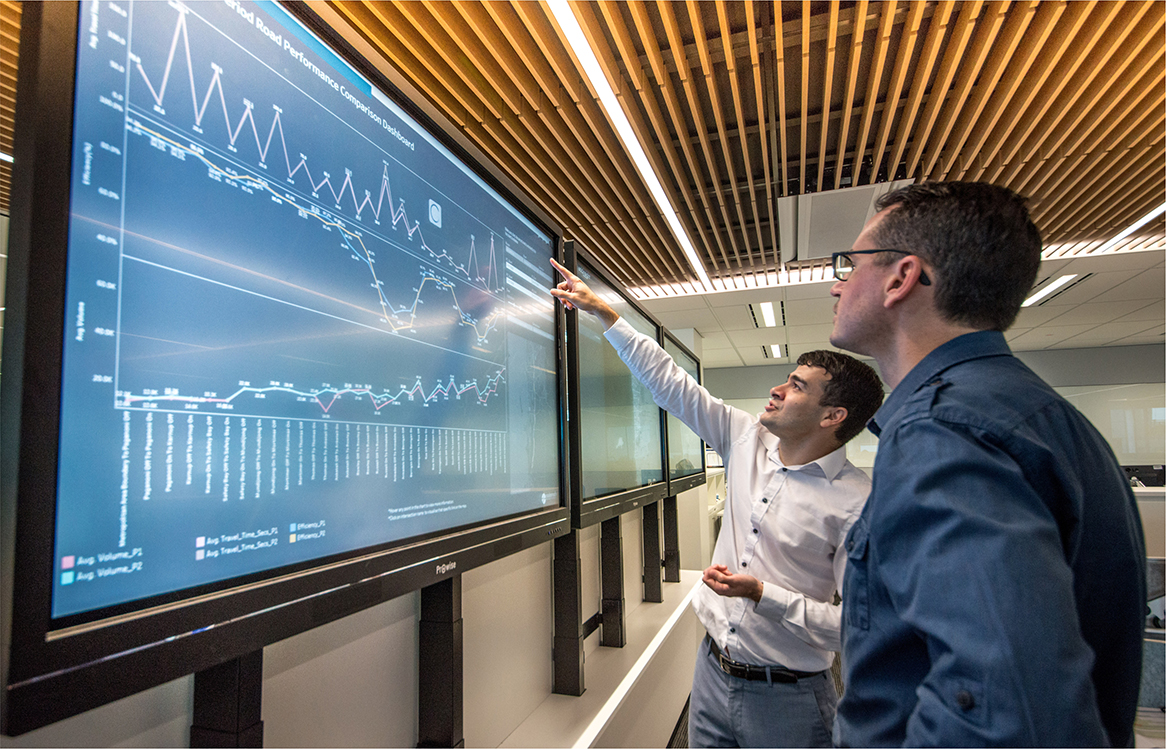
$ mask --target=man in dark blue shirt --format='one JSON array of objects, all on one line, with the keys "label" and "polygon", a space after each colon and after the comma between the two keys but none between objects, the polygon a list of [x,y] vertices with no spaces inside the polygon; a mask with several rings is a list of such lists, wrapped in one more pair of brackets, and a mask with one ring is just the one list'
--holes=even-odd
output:
[{"label": "man in dark blue shirt", "polygon": [[1108,444],[1084,417],[1011,354],[1003,336],[1032,286],[1040,263],[1041,239],[1020,197],[1003,187],[956,182],[915,185],[886,195],[850,251],[835,254],[833,345],[875,358],[891,393],[869,426],[880,437],[871,496],[845,542],[849,561],[843,589],[843,662],[845,691],[837,712],[835,743],[859,746],[902,745],[1131,745],[1140,678],[1145,590],[1145,546],[1134,497]]}]

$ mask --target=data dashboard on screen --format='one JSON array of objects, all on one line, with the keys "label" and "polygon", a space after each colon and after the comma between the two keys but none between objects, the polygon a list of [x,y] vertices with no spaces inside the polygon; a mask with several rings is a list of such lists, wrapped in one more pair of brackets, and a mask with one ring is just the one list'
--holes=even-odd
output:
[{"label": "data dashboard on screen", "polygon": [[[586,500],[663,481],[662,456],[661,412],[647,388],[638,381],[604,337],[604,326],[590,314],[579,314],[578,339],[582,497]],[[628,302],[608,283],[582,262],[577,269],[578,276],[636,330],[656,340],[657,326]]]},{"label": "data dashboard on screen", "polygon": [[270,2],[116,2],[83,2],[79,27],[61,399],[52,616],[59,620],[358,550],[560,505],[556,331],[549,262],[556,240],[283,8]]},{"label": "data dashboard on screen", "polygon": [[[704,470],[704,443],[691,429],[673,415],[666,413],[666,428],[668,451],[668,462],[669,478],[673,479],[700,473]],[[666,336],[663,347],[675,362],[679,366],[696,381],[700,381],[698,361],[691,356]]]}]

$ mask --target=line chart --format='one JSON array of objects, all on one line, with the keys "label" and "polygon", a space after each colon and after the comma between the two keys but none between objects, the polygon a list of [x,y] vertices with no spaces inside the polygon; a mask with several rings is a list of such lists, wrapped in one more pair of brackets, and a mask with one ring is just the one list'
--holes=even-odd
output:
[{"label": "line chart", "polygon": [[300,390],[289,385],[275,382],[263,387],[244,385],[228,396],[220,398],[216,395],[186,396],[173,392],[165,392],[161,394],[140,394],[123,393],[120,405],[130,407],[146,403],[155,404],[230,404],[246,395],[265,396],[270,393],[283,393],[314,402],[327,414],[340,397],[349,394],[368,399],[376,411],[388,406],[419,396],[424,406],[437,401],[439,396],[458,398],[473,391],[473,397],[479,404],[486,405],[491,396],[499,393],[499,385],[505,381],[502,369],[480,386],[476,378],[459,384],[451,374],[447,383],[440,382],[427,392],[420,375],[411,387],[400,387],[394,394],[383,390],[376,394],[371,387],[347,385],[342,388],[327,386],[312,390]]},{"label": "line chart", "polygon": [[[371,191],[365,189],[363,198],[358,198],[350,170],[346,168],[344,179],[339,189],[334,188],[329,172],[322,171],[323,178],[318,181],[312,177],[305,154],[298,151],[298,160],[293,167],[282,122],[283,109],[273,103],[273,119],[265,140],[261,139],[254,113],[255,105],[249,98],[243,98],[243,112],[236,124],[232,125],[222,81],[223,67],[211,62],[213,73],[199,105],[186,18],[190,12],[183,6],[176,23],[160,85],[155,87],[139,56],[131,54],[130,59],[150,93],[155,113],[165,116],[164,101],[180,39],[185,53],[194,119],[193,131],[204,135],[202,124],[213,93],[217,90],[229,141],[228,151],[238,153],[237,143],[245,124],[250,124],[259,157],[259,168],[268,170],[267,157],[277,132],[287,174],[286,182],[294,185],[296,176],[302,169],[309,184],[313,198],[318,198],[326,187],[338,211],[347,192],[351,198],[355,220],[359,221],[366,207],[373,214],[375,224],[380,224],[381,215],[387,203],[392,229],[403,223],[409,240],[417,236],[419,246],[436,262],[444,260],[470,281],[482,284],[486,290],[496,292],[502,290],[497,268],[493,233],[485,273],[477,257],[475,238],[471,235],[467,260],[460,264],[447,249],[434,249],[427,241],[420,221],[410,221],[403,199],[395,202],[389,178],[389,165],[385,163],[374,204]],[[134,124],[142,130],[175,146],[191,152],[206,162],[202,149],[192,150],[139,123]],[[257,185],[270,189],[262,179],[250,177]]]},{"label": "line chart", "polygon": [[[130,133],[147,135],[156,148],[163,144],[182,153],[191,155],[206,165],[211,172],[220,178],[244,183],[254,189],[269,193],[273,200],[290,205],[299,212],[300,217],[317,219],[323,225],[338,230],[349,250],[367,266],[383,313],[382,320],[390,326],[393,332],[414,328],[422,289],[431,281],[437,288],[450,293],[461,324],[473,327],[480,343],[486,342],[489,331],[495,327],[497,318],[506,314],[501,308],[491,313],[480,326],[478,319],[463,310],[459,304],[455,284],[426,269],[422,270],[422,282],[414,290],[417,294],[410,304],[396,306],[386,297],[383,281],[377,277],[374,254],[366,246],[362,233],[348,228],[343,222],[311,205],[301,205],[294,194],[276,191],[267,180],[248,174],[241,174],[217,164],[205,155],[205,150],[193,144],[183,144],[134,119],[129,124]],[[494,267],[495,249],[492,235],[490,250],[490,273],[497,277]],[[474,236],[471,240],[471,264],[475,258]],[[445,253],[433,256],[435,260],[450,259]],[[455,269],[465,272],[464,267],[454,264]]]}]

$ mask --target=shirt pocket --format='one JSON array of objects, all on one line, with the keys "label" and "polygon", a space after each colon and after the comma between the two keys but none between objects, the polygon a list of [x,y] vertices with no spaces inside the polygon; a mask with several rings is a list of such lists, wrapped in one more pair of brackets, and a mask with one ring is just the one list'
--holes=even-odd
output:
[{"label": "shirt pocket", "polygon": [[849,531],[845,543],[848,559],[844,580],[842,598],[844,620],[847,626],[865,630],[869,629],[869,592],[868,553],[869,531],[866,519],[861,515]]}]

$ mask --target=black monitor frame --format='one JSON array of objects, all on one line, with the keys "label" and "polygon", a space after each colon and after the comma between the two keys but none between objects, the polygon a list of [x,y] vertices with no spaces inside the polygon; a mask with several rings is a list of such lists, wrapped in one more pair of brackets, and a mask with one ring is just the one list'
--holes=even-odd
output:
[{"label": "black monitor frame", "polygon": [[[670,477],[668,469],[668,433],[667,424],[670,417],[666,412],[665,421],[665,428],[663,437],[666,460],[666,467],[665,476],[668,483],[667,496],[675,496],[683,492],[705,484],[706,480],[705,451],[705,444],[702,439],[701,462],[700,470],[692,474],[674,479]],[[681,350],[681,352],[697,363],[698,374],[696,379],[701,385],[703,374],[700,359],[670,331],[662,325],[660,342],[663,348],[666,341]]]},{"label": "black monitor frame", "polygon": [[[15,163],[9,251],[3,385],[0,418],[0,659],[0,727],[5,735],[17,735],[252,652],[277,641],[568,533],[572,514],[566,474],[567,446],[565,318],[555,305],[560,471],[560,505],[360,550],[268,573],[266,578],[98,622],[74,632],[54,630],[50,616],[59,425],[66,260],[68,242],[73,113],[79,10],[76,2],[26,3],[22,22]],[[558,239],[563,233],[534,204],[411,88],[391,82],[305,6],[299,3],[286,7],[536,224]]]},{"label": "black monitor frame", "polygon": [[[579,348],[579,334],[578,311],[571,311],[567,316],[568,350],[568,409],[572,417],[569,422],[571,452],[570,469],[570,484],[572,496],[572,528],[582,529],[640,508],[664,498],[668,491],[665,444],[665,411],[658,409],[662,436],[660,457],[662,472],[662,481],[589,499],[583,500],[581,418]],[[565,266],[575,274],[581,262],[618,293],[622,299],[657,326],[659,340],[660,323],[627,293],[622,284],[608,272],[600,261],[569,240],[564,243]]]}]

